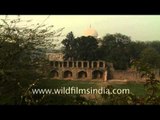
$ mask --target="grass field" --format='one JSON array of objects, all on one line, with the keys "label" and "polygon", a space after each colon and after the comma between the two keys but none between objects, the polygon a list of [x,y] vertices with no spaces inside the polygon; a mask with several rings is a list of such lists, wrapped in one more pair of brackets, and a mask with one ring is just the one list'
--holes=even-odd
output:
[{"label": "grass field", "polygon": [[[109,84],[105,82],[93,81],[77,81],[69,80],[71,81],[67,80],[45,80],[41,81],[38,85],[40,88],[45,88],[49,89],[56,88],[66,87],[70,87],[74,86],[72,87],[84,88],[88,88],[92,87],[93,88],[97,88],[102,86],[103,87],[108,85]],[[145,92],[144,84],[140,83],[136,83],[132,82],[134,83],[120,84],[110,84],[114,87],[118,89],[130,89],[130,92],[136,94],[134,95],[142,96],[146,93]]]},{"label": "grass field", "polygon": [[68,87],[72,87],[72,86],[81,88],[96,87],[98,82],[83,81],[78,81],[64,80],[57,80],[50,79],[46,80],[43,80],[39,82],[38,86],[40,87],[53,88]]},{"label": "grass field", "polygon": [[[35,87],[38,88],[47,89],[51,89],[65,87],[77,87],[80,89],[91,88],[98,88],[103,87],[108,85],[109,84],[105,82],[95,81],[79,81],[59,80],[47,79],[43,79],[42,81],[41,79]],[[44,105],[74,105],[81,104],[80,102],[82,101],[83,103],[83,99],[78,96],[72,94],[70,95],[46,95],[45,99],[44,100],[41,104]],[[130,92],[138,96],[144,96],[146,92],[143,84],[132,83],[122,84],[114,84],[116,83],[112,84],[113,87],[119,89],[130,89]],[[14,99],[16,98],[15,95],[15,91],[12,91],[8,90],[1,96],[0,100],[0,104],[4,104],[13,105],[15,104]],[[23,82],[22,86],[25,88],[27,88],[27,86],[32,82],[27,81]],[[93,99],[94,102],[95,100],[95,98],[92,98],[94,97],[90,95],[89,97]],[[101,100],[101,97],[98,97],[99,100]],[[77,102],[78,100],[78,104]],[[18,98],[19,100],[19,97]]]},{"label": "grass field", "polygon": [[[91,87],[93,88],[97,88],[104,87],[108,85],[109,84],[105,82],[95,81],[80,81],[58,80],[44,80],[40,82],[39,81],[38,87],[41,88],[45,88],[49,89],[65,87],[77,87],[81,89],[82,88],[86,88],[86,89]],[[46,98],[49,100],[45,101],[44,105],[45,104],[49,104],[68,105],[72,105],[76,104],[77,106],[77,101],[75,104],[73,100],[73,99],[77,99],[75,97],[75,95],[51,95]],[[143,84],[133,83],[121,84],[117,84],[113,83],[112,86],[117,89],[129,89],[131,93],[132,93],[138,96],[142,97],[146,94],[145,89]],[[82,95],[89,100],[96,101],[96,104],[100,105],[104,103],[103,102],[101,95]],[[80,100],[78,98],[78,104]]]},{"label": "grass field", "polygon": [[133,83],[130,83],[126,84],[113,84],[113,87],[120,89],[130,89],[130,92],[138,96],[144,96],[145,95],[145,91],[144,84]]}]

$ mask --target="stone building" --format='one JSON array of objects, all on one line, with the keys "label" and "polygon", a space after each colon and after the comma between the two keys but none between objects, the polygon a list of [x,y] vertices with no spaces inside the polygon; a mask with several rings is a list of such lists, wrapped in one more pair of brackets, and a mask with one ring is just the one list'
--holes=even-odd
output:
[{"label": "stone building", "polygon": [[74,61],[51,61],[51,69],[52,67],[51,73],[51,77],[54,79],[75,80],[96,80],[107,81],[107,66],[105,61]]},{"label": "stone building", "polygon": [[90,24],[90,27],[86,29],[83,33],[84,36],[91,36],[97,39],[98,39],[98,35],[97,31],[93,28],[92,29]]},{"label": "stone building", "polygon": [[[53,79],[68,80],[87,80],[92,81],[90,80],[106,81],[111,80],[138,81],[142,81],[141,75],[138,71],[134,70],[114,70],[113,65],[112,63],[109,63],[105,61],[100,60],[98,61],[64,61],[63,58],[63,53],[59,52],[55,52],[51,53],[47,53],[47,58],[49,59],[50,63],[51,70],[50,72]],[[89,28],[85,30],[83,35],[86,36],[92,36],[96,38],[98,42],[98,35],[97,31],[90,26]],[[160,79],[160,72],[156,70],[156,73],[155,71],[156,78]]]},{"label": "stone building", "polygon": [[[59,52],[60,53],[54,52],[56,53],[48,53],[47,56],[51,64],[51,75],[53,79],[76,80],[94,80],[107,81],[107,65],[105,61],[70,61],[64,61],[63,58],[63,54]],[[92,36],[96,38],[98,41],[98,35],[97,31],[90,26],[90,27],[85,30],[83,35],[86,36]]]}]

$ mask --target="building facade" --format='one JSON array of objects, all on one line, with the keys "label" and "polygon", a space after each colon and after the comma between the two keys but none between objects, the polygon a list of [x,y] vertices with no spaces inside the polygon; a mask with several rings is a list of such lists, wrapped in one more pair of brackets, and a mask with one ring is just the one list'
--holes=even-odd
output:
[{"label": "building facade", "polygon": [[94,80],[103,81],[107,81],[107,65],[105,61],[51,61],[51,68],[52,66],[51,72],[51,76],[53,79],[74,80]]}]

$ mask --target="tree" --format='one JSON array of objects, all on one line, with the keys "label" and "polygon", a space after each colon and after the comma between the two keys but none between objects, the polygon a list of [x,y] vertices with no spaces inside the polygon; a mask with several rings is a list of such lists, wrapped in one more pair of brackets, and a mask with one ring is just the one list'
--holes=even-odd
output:
[{"label": "tree", "polygon": [[83,36],[81,37],[76,38],[76,55],[75,60],[86,60],[90,61],[94,60],[98,60],[97,51],[98,47],[98,43],[96,39],[95,38],[90,36],[86,37]]},{"label": "tree", "polygon": [[141,63],[145,64],[149,64],[147,65],[151,68],[159,68],[160,66],[160,62],[159,64],[160,59],[160,55],[154,48],[148,47],[146,48],[142,51],[140,55],[140,59],[139,59]]},{"label": "tree", "polygon": [[67,38],[63,40],[62,43],[64,46],[63,50],[65,57],[64,55],[65,60],[89,60],[89,61],[93,60],[97,60],[98,58],[98,54],[97,52],[98,48],[98,44],[97,40],[93,37],[89,36],[90,37],[81,36],[83,37],[74,38],[74,36],[72,32],[71,32],[65,37]]},{"label": "tree", "polygon": [[140,57],[141,52],[147,47],[147,46],[145,42],[135,41],[131,41],[131,43],[129,45],[130,52],[128,53],[130,53],[130,57],[131,61],[141,58]]},{"label": "tree", "polygon": [[117,33],[115,34],[108,34],[105,36],[104,37],[102,42],[101,51],[103,51],[104,56],[103,59],[109,62],[112,62],[114,66],[115,69],[127,69],[130,62],[129,49],[129,45],[131,41],[130,37],[129,37],[125,35],[119,34],[121,33]]},{"label": "tree", "polygon": [[68,33],[66,37],[62,42],[63,46],[64,44],[63,50],[64,56],[64,60],[73,59],[75,56],[75,46],[76,48],[75,43],[75,38],[72,32]]},{"label": "tree", "polygon": [[[1,91],[1,97],[2,98],[8,94],[9,97],[14,97],[9,99],[11,99],[13,104],[19,104],[20,98],[23,92],[19,89],[18,85],[20,84],[25,85],[23,84],[31,83],[36,80],[41,79],[45,76],[45,69],[48,61],[46,61],[45,56],[45,50],[49,47],[54,47],[54,41],[56,37],[60,36],[62,29],[56,30],[58,31],[52,30],[53,26],[47,26],[43,24],[38,24],[30,26],[32,27],[27,26],[23,26],[21,22],[20,16],[18,16],[17,19],[11,20],[10,21],[7,17],[1,21],[0,26],[0,79],[0,88],[4,88]],[[4,102],[4,104],[8,104],[6,103],[1,98],[0,101],[0,102]],[[28,23],[29,25],[29,21],[25,21]]]},{"label": "tree", "polygon": [[154,48],[160,55],[160,41],[150,41],[145,43],[149,46],[147,47],[151,47]]}]

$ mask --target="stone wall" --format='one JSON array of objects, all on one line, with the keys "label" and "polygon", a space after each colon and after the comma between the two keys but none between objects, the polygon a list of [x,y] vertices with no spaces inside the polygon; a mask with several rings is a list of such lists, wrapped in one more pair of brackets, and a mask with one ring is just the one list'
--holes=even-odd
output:
[{"label": "stone wall", "polygon": [[[145,80],[145,78],[141,78],[141,74],[135,70],[114,70],[113,65],[104,61],[100,61],[100,60],[98,61],[90,61],[92,62],[86,61],[50,61],[51,71],[51,75],[53,79],[76,80],[94,80],[107,81],[107,79],[111,80],[115,80],[115,79],[119,80],[136,81],[141,81]],[[158,70],[154,70],[153,72],[155,73],[156,77],[156,78],[160,80],[160,71]]]},{"label": "stone wall", "polygon": [[[112,79],[124,80],[133,81],[141,81],[145,79],[143,78],[141,78],[141,74],[140,73],[136,71],[124,70],[115,70],[113,71],[112,72]],[[154,70],[153,72],[155,75],[157,80],[158,78],[160,81],[160,74],[159,70]]]},{"label": "stone wall", "polygon": [[106,61],[91,61],[93,62],[85,61],[51,61],[51,74],[54,79],[75,80],[97,80],[106,81],[107,79],[107,66],[105,62]]},{"label": "stone wall", "polygon": [[112,72],[112,75],[113,79],[126,80],[133,81],[140,80],[141,79],[140,75],[141,74],[136,71],[127,71],[123,70],[125,71],[121,70],[116,70]]}]

